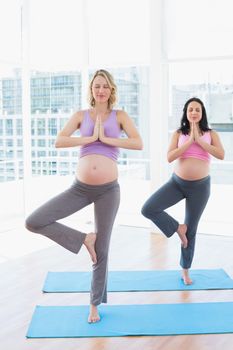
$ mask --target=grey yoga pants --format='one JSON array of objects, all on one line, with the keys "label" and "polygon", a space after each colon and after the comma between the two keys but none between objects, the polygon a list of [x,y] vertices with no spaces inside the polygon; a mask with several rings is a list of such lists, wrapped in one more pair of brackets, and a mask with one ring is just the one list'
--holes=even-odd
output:
[{"label": "grey yoga pants", "polygon": [[113,225],[120,201],[120,189],[117,180],[103,185],[91,185],[83,183],[76,179],[70,188],[50,200],[33,212],[26,220],[26,228],[30,231],[44,235],[74,253],[78,253],[85,239],[86,234],[57,222],[57,220],[62,219],[76,212],[94,202],[95,228],[97,235],[95,246],[97,257],[97,263],[93,265],[93,270],[91,286],[90,301],[92,305],[98,305],[103,302],[107,303],[107,274],[108,254],[111,234]]},{"label": "grey yoga pants", "polygon": [[182,179],[175,174],[173,174],[169,181],[153,194],[145,203],[142,209],[142,214],[149,219],[168,237],[170,237],[177,231],[179,223],[174,218],[164,211],[166,209],[184,199],[186,200],[185,205],[185,218],[184,222],[187,226],[187,230],[188,248],[181,248],[181,253],[180,264],[182,268],[187,269],[191,267],[194,254],[196,233],[199,221],[201,216],[208,201],[210,193],[210,175],[202,179],[191,181]]}]

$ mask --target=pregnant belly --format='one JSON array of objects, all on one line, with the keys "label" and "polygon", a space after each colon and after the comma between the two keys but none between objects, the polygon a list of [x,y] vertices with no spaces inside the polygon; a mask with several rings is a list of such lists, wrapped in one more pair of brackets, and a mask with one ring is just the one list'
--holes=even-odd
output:
[{"label": "pregnant belly", "polygon": [[175,172],[178,176],[186,180],[196,180],[201,179],[209,175],[209,162],[194,158],[188,158],[186,159],[179,159],[176,165]]},{"label": "pregnant belly", "polygon": [[77,170],[77,174],[76,175],[78,180],[84,183],[92,185],[104,184],[116,180],[118,176],[117,163],[111,159],[101,155],[92,154],[94,155],[88,155],[83,157],[79,159]]}]

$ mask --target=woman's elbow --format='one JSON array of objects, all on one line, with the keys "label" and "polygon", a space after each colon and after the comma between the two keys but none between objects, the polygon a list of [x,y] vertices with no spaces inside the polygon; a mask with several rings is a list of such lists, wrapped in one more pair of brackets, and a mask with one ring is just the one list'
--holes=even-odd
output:
[{"label": "woman's elbow", "polygon": [[136,148],[134,149],[139,150],[143,150],[143,143],[141,139],[139,139],[136,144]]},{"label": "woman's elbow", "polygon": [[170,163],[174,160],[168,153],[167,155],[167,159],[168,163]]},{"label": "woman's elbow", "polygon": [[138,150],[143,150],[143,142],[141,141],[138,146]]},{"label": "woman's elbow", "polygon": [[55,147],[56,148],[61,148],[62,146],[60,138],[58,137],[55,141],[55,145],[54,143]]},{"label": "woman's elbow", "polygon": [[225,151],[223,150],[220,154],[219,158],[220,160],[224,160],[225,156]]}]

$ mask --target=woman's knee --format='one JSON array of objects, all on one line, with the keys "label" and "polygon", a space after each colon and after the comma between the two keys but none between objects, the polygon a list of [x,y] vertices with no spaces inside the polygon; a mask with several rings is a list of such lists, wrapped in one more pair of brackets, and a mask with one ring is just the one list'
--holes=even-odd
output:
[{"label": "woman's knee", "polygon": [[39,222],[38,219],[37,219],[32,215],[30,215],[25,221],[25,225],[26,229],[30,231],[35,233],[39,232],[39,231],[44,225]]},{"label": "woman's knee", "polygon": [[149,219],[152,217],[152,211],[150,206],[146,204],[144,204],[141,210],[141,214],[145,217]]}]

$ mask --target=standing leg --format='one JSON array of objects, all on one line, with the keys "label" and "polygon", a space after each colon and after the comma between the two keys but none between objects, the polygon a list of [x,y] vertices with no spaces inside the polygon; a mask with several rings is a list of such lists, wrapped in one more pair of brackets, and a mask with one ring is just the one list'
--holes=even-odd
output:
[{"label": "standing leg", "polygon": [[189,277],[188,270],[191,266],[194,254],[196,235],[198,224],[202,214],[208,201],[210,194],[210,177],[208,177],[203,179],[195,181],[187,181],[183,188],[185,190],[186,194],[185,222],[188,228],[187,231],[188,247],[185,249],[181,248],[181,255],[180,264],[183,269],[183,276],[185,284],[190,284],[193,282]]},{"label": "standing leg", "polygon": [[76,212],[86,206],[90,204],[90,201],[77,183],[76,180],[73,185],[67,190],[53,198],[32,213],[26,220],[26,228],[33,232],[41,234],[51,239],[60,245],[74,253],[78,253],[85,240],[87,235],[79,231],[57,222],[57,220],[62,219]]},{"label": "standing leg", "polygon": [[164,211],[166,209],[172,206],[184,198],[184,195],[177,183],[174,179],[174,174],[171,179],[158,190],[147,200],[142,209],[142,214],[153,222],[167,237],[171,237],[175,232],[177,232],[181,240],[184,247],[187,247],[186,230],[187,230],[186,225],[180,225],[174,218]]},{"label": "standing leg", "polygon": [[106,188],[102,188],[102,193],[97,199],[94,203],[95,209],[95,220],[97,236],[95,246],[97,257],[97,263],[93,265],[93,273],[91,287],[90,303],[91,303],[90,309],[89,322],[97,322],[100,318],[98,314],[97,305],[103,302],[106,303],[107,301],[107,276],[108,254],[111,235],[112,229],[119,205],[120,201],[120,189],[118,183],[114,182],[113,184],[105,184]]}]

